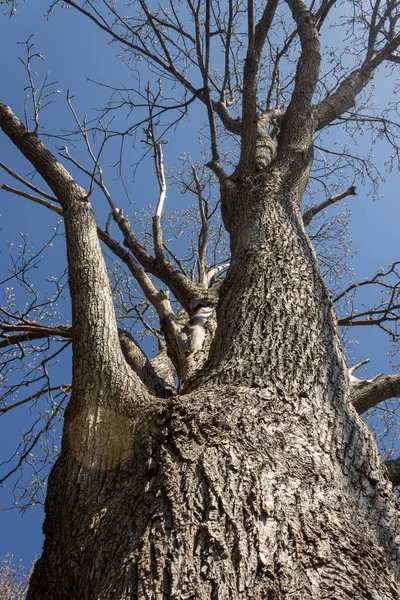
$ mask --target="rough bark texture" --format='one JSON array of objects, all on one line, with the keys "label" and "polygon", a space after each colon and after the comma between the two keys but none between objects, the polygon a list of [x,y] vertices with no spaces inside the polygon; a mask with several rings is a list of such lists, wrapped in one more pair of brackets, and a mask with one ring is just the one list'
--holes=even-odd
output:
[{"label": "rough bark texture", "polygon": [[387,469],[389,478],[394,487],[400,486],[400,459],[397,459],[385,462],[385,465]]},{"label": "rough bark texture", "polygon": [[[62,166],[4,105],[0,105],[0,126],[49,184],[64,210],[74,331],[73,394],[66,413],[61,453],[50,476],[46,507],[44,548],[33,575],[27,600],[247,600],[396,600],[400,578],[400,531],[398,507],[372,437],[351,404],[348,373],[338,340],[334,311],[303,223],[299,205],[311,171],[314,132],[353,104],[355,96],[371,78],[380,55],[346,79],[332,96],[313,108],[312,101],[319,72],[319,37],[314,18],[302,0],[287,0],[300,38],[302,55],[297,64],[293,95],[282,120],[277,147],[261,128],[256,109],[257,64],[271,20],[266,12],[255,27],[248,2],[249,30],[244,79],[247,83],[241,124],[242,148],[240,160],[232,177],[220,176],[222,216],[231,241],[231,263],[220,292],[215,316],[202,326],[215,304],[217,292],[190,287],[164,265],[173,291],[190,317],[185,327],[174,321],[174,327],[196,344],[194,348],[184,345],[188,379],[182,382],[178,395],[169,397],[147,381],[152,369],[127,338],[120,345],[109,283],[89,199]],[[148,260],[126,233],[124,242],[145,270]],[[168,358],[159,359],[163,379],[174,381]],[[272,17],[276,2],[267,3]],[[170,358],[175,355],[166,336]]]},{"label": "rough bark texture", "polygon": [[387,375],[368,385],[353,394],[353,404],[358,413],[361,414],[388,398],[400,397],[400,374],[394,374],[392,375]]},{"label": "rough bark texture", "polygon": [[395,512],[391,506],[391,489],[379,473],[378,460],[368,432],[353,415],[344,436],[340,419],[323,426],[314,407],[279,397],[272,391],[226,386],[176,399],[164,410],[162,423],[151,430],[147,422],[124,461],[123,441],[129,449],[129,429],[123,419],[116,423],[121,450],[118,462],[94,468],[75,453],[60,459],[52,475],[45,531],[47,540],[43,557],[39,562],[28,598],[102,598],[106,599],[137,598],[217,598],[380,599],[398,598],[390,560],[396,561],[396,545],[393,540]]},{"label": "rough bark texture", "polygon": [[68,410],[62,453],[52,473],[46,505],[45,545],[31,584],[27,600],[74,599],[271,599],[393,600],[398,597],[400,535],[398,509],[371,435],[350,405],[347,370],[339,347],[331,303],[302,224],[296,196],[275,175],[266,178],[260,174],[252,183],[237,181],[229,191],[231,207],[241,201],[242,225],[231,228],[233,262],[222,290],[218,313],[218,328],[208,363],[187,385],[185,394],[158,402],[144,399],[140,412],[130,398],[137,390],[119,393],[117,402],[93,414],[75,405]]}]

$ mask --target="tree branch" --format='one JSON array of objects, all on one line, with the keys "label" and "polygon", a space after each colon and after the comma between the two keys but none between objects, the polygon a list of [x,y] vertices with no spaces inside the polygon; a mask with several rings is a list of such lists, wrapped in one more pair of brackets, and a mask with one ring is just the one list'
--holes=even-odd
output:
[{"label": "tree branch", "polygon": [[357,195],[355,186],[350,186],[348,189],[327,199],[318,205],[311,208],[306,211],[303,215],[303,220],[304,226],[308,226],[315,215],[321,212],[330,206],[338,202],[344,198],[350,195]]},{"label": "tree branch", "polygon": [[353,283],[345,290],[333,299],[334,304],[344,296],[349,294],[352,290],[369,285],[376,285],[381,286],[388,289],[391,289],[397,285],[395,284],[383,284],[383,278],[393,273],[397,275],[398,279],[400,277],[397,273],[396,268],[400,265],[400,261],[395,261],[386,272],[382,271],[378,271],[371,279],[360,282]]},{"label": "tree branch", "polygon": [[254,164],[257,152],[257,141],[261,134],[267,135],[260,127],[257,116],[257,82],[260,59],[266,38],[269,30],[272,24],[278,2],[277,0],[268,0],[260,20],[254,28],[253,5],[253,0],[248,0],[248,44],[243,73],[242,125],[242,137],[241,150],[239,164],[239,169],[244,169],[251,168]]},{"label": "tree branch", "polygon": [[42,395],[50,392],[57,391],[61,390],[67,392],[71,389],[71,385],[66,384],[64,385],[60,385],[51,387],[47,387],[32,395],[28,397],[18,401],[10,405],[0,408],[0,416],[15,408],[30,402],[36,399]]},{"label": "tree branch", "polygon": [[85,394],[86,385],[90,385],[93,390],[93,382],[88,382],[87,373],[97,373],[102,379],[102,385],[110,384],[114,387],[123,375],[125,363],[120,348],[114,306],[105,262],[101,252],[94,215],[85,190],[77,185],[70,174],[36,136],[29,132],[8,106],[0,103],[0,127],[14,144],[34,167],[50,187],[63,208],[66,233],[69,280],[72,303],[72,323],[74,331],[79,331],[79,336],[74,337],[73,367],[74,383],[80,393],[76,396],[86,403],[93,392]]},{"label": "tree branch", "polygon": [[201,228],[198,237],[198,260],[199,282],[202,286],[208,287],[207,282],[206,271],[207,267],[206,262],[206,252],[208,241],[208,220],[204,210],[202,190],[195,167],[192,165],[191,167],[197,193],[199,210],[201,222]]},{"label": "tree branch", "polygon": [[380,378],[383,374],[382,372],[370,379],[360,379],[354,376],[353,373],[364,365],[369,363],[370,359],[368,358],[356,364],[350,368],[348,372],[349,372],[350,382],[354,390],[358,390],[364,388],[373,383]]},{"label": "tree branch", "polygon": [[395,487],[396,487],[400,486],[400,459],[396,459],[394,460],[385,461],[384,463],[386,467],[389,479],[393,485]]},{"label": "tree branch", "polygon": [[[1,185],[1,189],[19,196],[24,197],[49,209],[55,212],[61,216],[63,216],[63,212],[61,208],[48,201],[41,198],[33,195],[21,190],[12,187],[5,184]],[[54,198],[55,201],[58,200]]]},{"label": "tree branch", "polygon": [[300,38],[302,53],[297,63],[294,88],[289,105],[283,117],[277,152],[277,158],[285,161],[295,156],[302,159],[307,167],[312,159],[312,150],[315,131],[311,103],[318,80],[320,68],[320,48],[319,35],[312,15],[303,0],[286,0],[297,26],[297,30]]},{"label": "tree branch", "polygon": [[351,400],[358,414],[362,414],[363,413],[387,399],[400,397],[400,374],[394,374],[385,376],[357,391],[352,393]]},{"label": "tree branch", "polygon": [[129,332],[119,329],[119,338],[123,354],[125,359],[130,366],[152,393],[159,397],[167,398],[173,395],[174,389],[158,375],[155,369],[133,337]]},{"label": "tree branch", "polygon": [[3,163],[0,162],[0,167],[13,177],[38,194],[49,200],[56,201],[58,200],[52,196],[53,195],[48,194],[32,184],[28,181],[19,175]]},{"label": "tree branch", "polygon": [[[11,345],[23,343],[23,342],[46,338],[53,336],[58,336],[66,338],[72,338],[72,328],[69,326],[49,327],[32,323],[31,325],[19,324],[14,325],[12,324],[0,323],[0,328],[2,331],[0,337],[3,338],[0,342],[0,349],[5,348]],[[6,332],[15,332],[17,331],[21,332],[14,335],[10,335]]]},{"label": "tree branch", "polygon": [[314,19],[319,32],[332,7],[335,5],[337,0],[322,0],[320,7],[318,9],[314,15]]},{"label": "tree branch", "polygon": [[313,112],[315,123],[316,131],[320,130],[339,117],[354,106],[356,98],[359,94],[373,78],[376,68],[386,60],[390,60],[396,51],[400,44],[400,34],[391,40],[383,49],[378,52],[369,60],[364,61],[361,67],[353,71],[341,82],[336,91],[332,92],[322,101],[313,107]]}]

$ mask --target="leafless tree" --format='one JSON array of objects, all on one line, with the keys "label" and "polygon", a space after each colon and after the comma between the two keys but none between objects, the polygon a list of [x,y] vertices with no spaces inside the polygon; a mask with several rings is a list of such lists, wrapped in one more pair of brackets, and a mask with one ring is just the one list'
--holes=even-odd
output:
[{"label": "leafless tree", "polygon": [[[48,480],[44,551],[34,570],[27,599],[82,598],[272,598],[325,598],[396,599],[400,577],[400,525],[393,487],[400,484],[399,458],[383,464],[373,437],[357,415],[384,408],[384,434],[391,433],[395,408],[385,404],[400,396],[400,374],[358,378],[354,374],[366,361],[347,367],[337,328],[378,327],[390,336],[395,359],[399,336],[399,261],[359,282],[345,269],[350,254],[345,244],[349,215],[329,212],[356,194],[357,183],[369,179],[376,194],[380,177],[370,153],[355,153],[360,131],[367,131],[373,143],[383,139],[390,149],[389,168],[398,162],[398,105],[375,106],[370,84],[378,70],[386,67],[394,80],[399,61],[398,2],[354,0],[339,8],[333,0],[311,1],[170,0],[154,4],[140,0],[123,7],[113,0],[64,0],[51,3],[69,8],[107,33],[136,79],[135,87],[98,84],[110,91],[110,101],[92,118],[80,117],[69,94],[68,99],[73,127],[58,134],[55,150],[50,150],[52,136],[42,136],[42,112],[56,90],[47,77],[37,86],[31,62],[40,58],[29,39],[26,43],[29,96],[23,123],[7,105],[0,104],[0,127],[46,183],[46,189],[2,164],[10,179],[2,188],[57,213],[64,222],[72,321],[61,320],[58,302],[64,291],[64,278],[52,280],[53,292],[39,295],[29,272],[60,232],[37,254],[22,241],[8,275],[31,300],[19,307],[10,288],[2,311],[5,393],[0,413],[34,404],[38,421],[22,439],[15,466],[5,473],[10,478],[28,461],[34,444],[44,443],[43,456],[24,501],[39,497],[41,476],[58,450],[49,430],[64,415],[62,446]],[[150,221],[146,211],[129,220],[129,206],[113,194],[102,165],[106,147],[118,146],[115,164],[121,183],[125,181],[124,148],[134,142],[140,143],[155,172],[157,192]],[[167,137],[184,124],[188,114],[203,114],[206,125],[202,130],[203,152],[198,156],[184,155],[181,168],[167,169]],[[191,196],[195,205],[179,219],[165,211],[168,185]],[[72,383],[49,378],[49,367],[61,355],[66,361],[72,346]],[[159,351],[151,361],[141,348],[136,334],[142,327],[154,339]],[[336,27],[343,41],[334,49],[323,43],[329,24]],[[16,397],[15,364],[32,393]],[[336,145],[332,132],[340,129],[343,143]],[[101,224],[100,198],[109,217]],[[14,14],[16,2],[1,2]],[[74,149],[81,142],[85,157]],[[371,289],[367,304],[361,294]]]}]

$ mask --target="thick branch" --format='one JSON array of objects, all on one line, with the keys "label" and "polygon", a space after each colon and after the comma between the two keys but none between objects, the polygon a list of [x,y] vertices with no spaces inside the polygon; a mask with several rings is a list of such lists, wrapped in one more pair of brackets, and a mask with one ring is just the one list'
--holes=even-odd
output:
[{"label": "thick branch", "polygon": [[319,32],[331,9],[335,4],[337,0],[322,0],[320,7],[314,15],[314,19]]},{"label": "thick branch", "polygon": [[[219,116],[221,122],[227,131],[236,134],[241,135],[242,131],[242,120],[239,118],[233,119],[226,106],[222,102],[218,102],[211,100],[214,112]],[[198,97],[202,100],[203,99],[203,95],[199,93]]]},{"label": "thick branch", "polygon": [[253,0],[249,0],[248,5],[248,45],[243,74],[242,126],[242,139],[240,161],[240,167],[245,169],[254,165],[257,148],[257,139],[260,133],[257,115],[257,80],[260,60],[265,41],[273,20],[278,2],[277,0],[268,0],[262,16],[258,23],[254,29],[253,14]]},{"label": "thick branch", "polygon": [[173,390],[175,389],[175,378],[177,377],[177,373],[175,368],[173,364],[168,355],[166,347],[163,347],[160,351],[155,357],[150,360],[151,363],[156,372],[169,387]]},{"label": "thick branch", "polygon": [[352,72],[341,82],[336,91],[332,93],[319,103],[313,107],[316,130],[320,130],[349,110],[354,106],[357,97],[372,79],[377,67],[386,60],[390,60],[400,44],[400,35],[395,37],[380,51],[375,54],[372,59],[364,62],[361,68],[357,69]]},{"label": "thick branch", "polygon": [[300,38],[302,54],[297,63],[294,88],[290,102],[282,121],[282,128],[278,148],[278,155],[285,159],[285,153],[298,155],[307,154],[306,161],[311,160],[311,154],[315,129],[313,120],[311,103],[319,76],[320,64],[320,48],[319,35],[312,15],[302,0],[287,0],[297,26],[297,30]]},{"label": "thick branch", "polygon": [[[0,337],[3,338],[0,342],[0,349],[5,348],[11,345],[19,344],[24,342],[47,338],[54,336],[68,338],[72,338],[72,328],[68,326],[50,327],[32,324],[33,325],[15,325],[2,323],[0,327],[2,330]],[[6,332],[15,332],[18,331],[14,336]]]},{"label": "thick branch", "polygon": [[363,413],[387,399],[400,397],[400,373],[383,377],[352,394],[352,402],[356,410],[359,414]]},{"label": "thick branch", "polygon": [[124,243],[143,267],[147,271],[157,277],[166,284],[176,298],[185,310],[190,314],[194,312],[198,306],[215,306],[217,302],[218,298],[215,290],[207,290],[191,281],[192,280],[175,267],[171,261],[167,259],[163,253],[154,259],[141,245],[134,234],[127,218],[123,215],[119,214],[116,219],[121,231],[124,236]]},{"label": "thick branch", "polygon": [[130,333],[120,329],[119,336],[121,347],[125,360],[134,371],[140,378],[152,393],[160,397],[170,397],[173,393],[173,388],[164,381],[157,373],[154,367],[143,352]]},{"label": "thick branch", "polygon": [[201,227],[198,238],[198,263],[199,279],[200,285],[207,287],[206,282],[206,252],[208,241],[208,220],[204,210],[202,190],[195,167],[192,164],[192,172],[194,180],[198,198],[199,211],[201,220]]},{"label": "thick branch", "polygon": [[303,220],[304,226],[308,226],[315,215],[319,214],[321,212],[330,206],[338,202],[344,198],[350,195],[357,195],[355,186],[350,186],[348,189],[327,199],[318,205],[311,208],[304,213],[303,214]]},{"label": "thick branch", "polygon": [[385,466],[386,466],[389,479],[393,485],[395,487],[396,487],[400,486],[400,459],[394,459],[396,460],[385,461]]},{"label": "thick branch", "polygon": [[107,271],[98,240],[96,222],[85,190],[78,185],[69,173],[35,135],[31,134],[6,105],[0,103],[0,125],[3,131],[40,174],[52,190],[63,208],[66,233],[69,281],[72,303],[72,322],[74,331],[79,333],[74,339],[74,382],[83,391],[88,383],[86,375],[94,370],[105,380],[104,375],[105,371],[111,379],[118,373],[122,373],[123,357],[119,347],[117,327],[113,302]]}]

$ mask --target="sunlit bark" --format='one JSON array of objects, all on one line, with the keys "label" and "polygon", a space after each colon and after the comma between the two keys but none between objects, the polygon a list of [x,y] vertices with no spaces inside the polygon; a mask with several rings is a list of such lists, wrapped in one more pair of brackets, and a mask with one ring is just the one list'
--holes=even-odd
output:
[{"label": "sunlit bark", "polygon": [[[302,0],[286,0],[295,30],[288,43],[298,36],[302,53],[296,64],[291,98],[285,109],[259,106],[258,83],[261,56],[277,10],[277,2],[269,0],[258,14],[251,0],[246,5],[247,31],[241,115],[233,119],[226,103],[231,55],[232,5],[226,31],[211,31],[212,2],[186,4],[195,34],[168,20],[172,14],[156,13],[142,0],[137,5],[139,24],[123,35],[115,30],[115,4],[105,2],[108,14],[103,18],[95,2],[64,2],[175,81],[190,97],[206,106],[212,158],[208,165],[219,181],[223,223],[230,237],[231,255],[223,285],[211,286],[204,259],[208,223],[203,208],[200,183],[192,166],[200,208],[203,238],[199,240],[199,282],[194,282],[165,254],[160,220],[166,189],[161,147],[151,135],[160,194],[153,225],[154,257],[139,243],[126,216],[114,203],[100,177],[91,181],[105,196],[124,240],[125,249],[97,226],[88,194],[33,133],[29,132],[7,106],[0,104],[0,127],[49,185],[60,207],[47,206],[64,217],[72,309],[73,371],[72,396],[65,414],[62,450],[49,478],[43,554],[35,566],[27,600],[219,599],[396,600],[400,578],[400,510],[372,436],[357,414],[398,392],[398,375],[384,378],[353,391],[338,336],[336,314],[305,227],[318,212],[355,191],[354,185],[302,215],[301,202],[312,169],[315,132],[349,110],[383,61],[392,59],[400,41],[394,34],[377,51],[373,22],[363,65],[349,74],[319,103],[313,104],[320,73],[320,29],[334,2],[323,2],[314,14]],[[149,362],[130,335],[118,330],[111,289],[99,238],[125,263],[158,315],[164,342],[159,356]],[[231,175],[220,164],[216,119],[222,127],[240,138],[240,155]],[[214,34],[225,35],[225,74],[220,91],[214,84],[210,64],[210,39]],[[171,53],[178,46],[167,38],[171,31],[179,34],[186,60],[196,61],[203,87],[197,89]],[[182,308],[174,313],[168,292],[157,288],[149,274],[166,284]],[[398,464],[388,466],[391,481],[398,481]],[[29,325],[13,332],[29,341]],[[52,332],[35,330],[31,335],[46,336]]]}]

